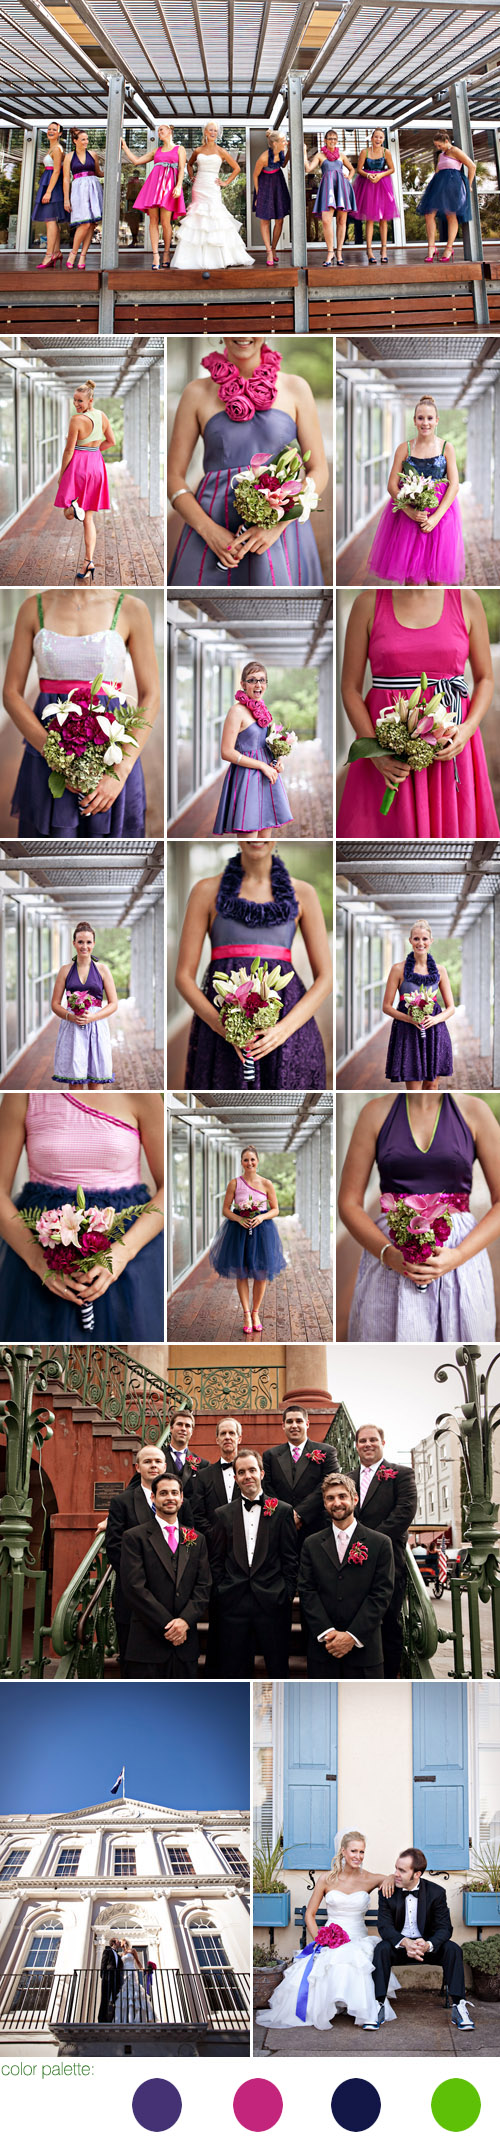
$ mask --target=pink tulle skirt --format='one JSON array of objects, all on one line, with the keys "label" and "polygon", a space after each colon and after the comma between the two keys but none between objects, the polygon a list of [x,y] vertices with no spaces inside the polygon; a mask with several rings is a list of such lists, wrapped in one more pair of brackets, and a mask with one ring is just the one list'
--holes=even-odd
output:
[{"label": "pink tulle skirt", "polygon": [[134,203],[134,209],[147,209],[153,206],[160,206],[169,211],[175,210],[176,216],[184,216],[187,211],[182,191],[178,200],[174,202],[174,191],[178,175],[172,167],[167,168],[157,165],[146,178]]},{"label": "pink tulle skirt", "polygon": [[[454,762],[435,763],[428,769],[409,774],[399,787],[395,800],[386,816],[380,813],[386,783],[374,761],[361,761],[349,768],[338,816],[337,831],[339,837],[402,838],[482,838],[499,836],[499,827],[480,729],[478,728],[457,759],[458,787],[456,787]],[[371,689],[365,699],[373,723],[388,699],[388,691]],[[467,718],[468,699],[462,697],[462,723]]]},{"label": "pink tulle skirt", "polygon": [[59,483],[55,499],[55,506],[70,506],[74,499],[85,510],[109,510],[110,502],[107,472],[103,458],[99,449],[77,448],[63,474]]},{"label": "pink tulle skirt", "polygon": [[354,190],[358,217],[362,220],[378,222],[382,219],[389,221],[400,215],[395,197],[390,173],[383,173],[374,184],[363,172],[354,178]]},{"label": "pink tulle skirt", "polygon": [[[391,501],[386,504],[373,542],[368,563],[369,570],[383,581],[399,585],[442,585],[446,588],[464,582],[465,558],[459,503],[455,499],[438,525],[428,532],[407,517],[402,509],[395,513]],[[444,497],[448,481],[438,481],[435,488],[439,501]]]}]

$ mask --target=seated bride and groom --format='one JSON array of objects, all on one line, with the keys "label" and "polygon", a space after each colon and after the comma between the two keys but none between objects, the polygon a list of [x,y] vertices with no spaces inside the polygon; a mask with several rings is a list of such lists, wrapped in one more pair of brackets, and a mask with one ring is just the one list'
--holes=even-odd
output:
[{"label": "seated bride and groom", "polygon": [[[451,2006],[452,2024],[465,2033],[475,2027],[465,2000],[465,1981],[462,1951],[455,1942],[444,1887],[425,1876],[426,1858],[422,1850],[407,1847],[395,1860],[393,1876],[365,1870],[365,1836],[352,1830],[341,1837],[330,1872],[320,1875],[306,1910],[307,1945],[290,1964],[267,2009],[257,2013],[258,2025],[291,2028],[306,2025],[327,2031],[340,2009],[367,2031],[376,2032],[396,2016],[391,2001],[401,1986],[393,1969],[427,1960],[441,1967]],[[379,1887],[377,1942],[368,1935],[365,1923],[370,1894]],[[318,1930],[317,1915],[324,1900],[328,1919],[327,1926]]]}]

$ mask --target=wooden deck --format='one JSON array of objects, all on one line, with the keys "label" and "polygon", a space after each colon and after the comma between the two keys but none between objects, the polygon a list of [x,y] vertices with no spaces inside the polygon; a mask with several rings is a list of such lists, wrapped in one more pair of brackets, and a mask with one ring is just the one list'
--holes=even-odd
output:
[{"label": "wooden deck", "polygon": [[[492,1068],[491,1057],[481,1057],[479,1043],[467,1021],[464,1011],[460,1007],[448,1023],[453,1051],[453,1075],[440,1078],[439,1090],[488,1090],[492,1083]],[[338,1070],[336,1082],[338,1091],[367,1090],[385,1091],[395,1095],[396,1087],[384,1075],[391,1023],[389,1018]]]},{"label": "wooden deck", "polygon": [[[95,557],[95,581],[107,585],[125,587],[163,586],[163,518],[151,518],[137,488],[123,464],[109,464],[108,469],[111,510],[97,514],[97,543]],[[0,542],[0,584],[42,587],[74,584],[77,570],[84,566],[85,548],[81,526],[65,519],[62,510],[53,506],[58,482],[55,475],[11,525]]]},{"label": "wooden deck", "polygon": [[[464,584],[478,589],[498,586],[500,582],[500,542],[492,539],[488,522],[475,501],[468,487],[459,494],[465,546],[465,569]],[[366,525],[338,553],[336,568],[337,586],[375,586],[378,579],[368,570],[368,559],[384,504],[383,502]]]},{"label": "wooden deck", "polygon": [[[163,1089],[163,1053],[155,1048],[153,1036],[148,1030],[129,999],[121,999],[116,1013],[109,1020],[112,1045],[112,1066],[117,1089],[138,1091]],[[32,1043],[19,1057],[2,1079],[2,1089],[9,1091],[26,1090],[48,1090],[53,1082],[54,1055],[60,1020],[53,1016]]]},{"label": "wooden deck", "polygon": [[[285,784],[294,821],[289,834],[302,838],[330,838],[333,833],[333,780],[331,772],[318,742],[301,743],[294,749],[289,767],[285,772]],[[219,776],[168,826],[171,837],[207,837],[213,834],[214,820],[223,781]]]},{"label": "wooden deck", "polygon": [[[286,1271],[268,1286],[259,1314],[263,1325],[262,1342],[308,1341],[333,1340],[332,1273],[319,1271],[318,1260],[298,1220],[279,1220],[280,1236],[288,1262]],[[235,1284],[219,1279],[206,1257],[171,1296],[167,1305],[167,1336],[171,1342],[203,1342],[207,1340],[229,1343],[241,1341],[243,1316]]]}]

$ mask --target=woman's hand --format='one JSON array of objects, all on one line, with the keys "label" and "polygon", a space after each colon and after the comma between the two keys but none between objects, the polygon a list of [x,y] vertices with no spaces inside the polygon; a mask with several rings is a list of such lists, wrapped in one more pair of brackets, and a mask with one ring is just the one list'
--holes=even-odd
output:
[{"label": "woman's hand", "polygon": [[384,1898],[388,1899],[392,1897],[395,1882],[393,1873],[383,1878],[381,1883],[380,1890]]},{"label": "woman's hand", "polygon": [[256,527],[250,527],[238,533],[236,541],[237,549],[237,559],[241,560],[248,551],[258,554],[263,554],[289,527],[283,518],[280,522],[270,528]]},{"label": "woman's hand", "polygon": [[429,531],[435,530],[442,519],[440,508],[431,514],[428,512],[423,512],[423,526]]},{"label": "woman's hand", "polygon": [[282,1046],[288,1035],[284,1030],[282,1021],[255,1036],[255,1040],[249,1043],[247,1051],[257,1060],[263,1059],[266,1055]]},{"label": "woman's hand", "polygon": [[84,1301],[94,1301],[103,1296],[122,1273],[128,1264],[128,1258],[125,1245],[127,1237],[123,1241],[114,1244],[111,1251],[112,1271],[99,1264],[98,1259],[92,1270],[85,1274],[83,1290],[79,1298]]},{"label": "woman's hand", "polygon": [[382,1268],[389,1270],[401,1276],[405,1276],[406,1268],[404,1257],[402,1251],[387,1239],[386,1244],[387,1254],[383,1258]]},{"label": "woman's hand", "polygon": [[230,532],[207,517],[205,526],[199,535],[207,544],[216,557],[223,568],[233,568],[237,565],[240,555],[235,533]]},{"label": "woman's hand", "polygon": [[87,1281],[77,1283],[75,1279],[61,1273],[49,1271],[46,1262],[45,1254],[42,1250],[38,1251],[33,1244],[33,1256],[29,1267],[48,1289],[53,1294],[80,1307],[87,1297],[85,1290]]},{"label": "woman's hand", "polygon": [[436,759],[440,761],[452,761],[462,753],[470,737],[469,729],[465,726],[455,728],[447,737],[447,744],[435,749]]},{"label": "woman's hand", "polygon": [[405,1275],[416,1284],[427,1284],[456,1269],[460,1259],[462,1244],[458,1248],[450,1249],[446,1247],[433,1253],[425,1262],[404,1263]]},{"label": "woman's hand", "polygon": [[410,775],[410,766],[388,755],[376,759],[375,767],[387,784],[399,786]]},{"label": "woman's hand", "polygon": [[106,812],[112,808],[123,788],[133,766],[128,758],[123,758],[119,776],[115,778],[111,773],[100,778],[94,792],[82,797],[82,814],[87,815]]}]

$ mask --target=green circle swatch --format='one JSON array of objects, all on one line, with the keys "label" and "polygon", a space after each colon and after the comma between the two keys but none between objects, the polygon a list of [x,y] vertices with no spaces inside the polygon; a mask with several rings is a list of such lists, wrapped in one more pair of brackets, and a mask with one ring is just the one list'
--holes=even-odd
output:
[{"label": "green circle swatch", "polygon": [[431,2103],[432,2113],[437,2123],[445,2130],[455,2132],[466,2131],[476,2122],[481,2110],[481,2101],[476,2089],[470,2082],[461,2078],[453,2078],[441,2082],[434,2092]]}]

